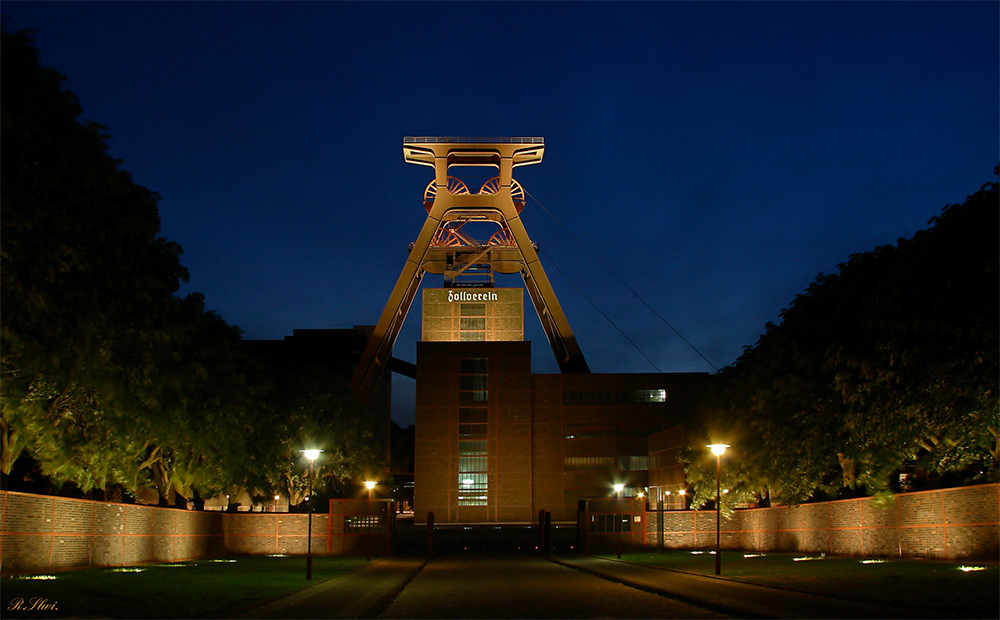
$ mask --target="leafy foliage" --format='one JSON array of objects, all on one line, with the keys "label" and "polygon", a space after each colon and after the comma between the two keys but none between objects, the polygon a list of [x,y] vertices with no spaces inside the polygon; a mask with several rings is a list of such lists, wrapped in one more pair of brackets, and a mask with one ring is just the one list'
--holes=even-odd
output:
[{"label": "leafy foliage", "polygon": [[175,295],[188,274],[180,262],[181,247],[159,236],[158,195],[134,182],[106,152],[107,134],[102,126],[78,120],[82,110],[75,96],[63,87],[64,76],[41,66],[28,33],[3,33],[2,49],[2,245],[0,251],[2,386],[0,393],[1,472],[6,477],[19,457],[28,454],[53,482],[74,484],[82,490],[119,488],[135,494],[142,486],[155,489],[163,502],[246,489],[262,497],[281,487],[295,497],[304,490],[298,452],[305,439],[323,438],[327,452],[320,479],[343,479],[371,460],[369,437],[344,392],[313,375],[281,376],[275,368],[262,371],[246,353],[238,330],[207,310],[200,294]]},{"label": "leafy foliage", "polygon": [[314,488],[330,490],[335,495],[346,495],[345,482],[362,475],[370,477],[385,467],[376,456],[375,425],[347,384],[347,376],[333,365],[292,348],[274,355],[255,355],[250,381],[258,390],[257,411],[261,432],[255,433],[250,451],[259,462],[254,469],[258,475],[246,484],[253,497],[267,497],[277,490],[286,495],[292,505],[302,503],[308,492],[308,465],[301,451],[309,447],[324,451],[314,464]]},{"label": "leafy foliage", "polygon": [[[168,338],[165,311],[175,304],[173,294],[187,274],[179,262],[180,247],[158,237],[157,195],[133,182],[105,152],[107,136],[99,125],[77,121],[81,109],[74,95],[62,88],[63,76],[38,66],[37,53],[26,34],[4,34],[2,62],[2,225],[2,329],[4,474],[23,449],[31,449],[51,477],[78,480],[84,489],[137,477],[137,472],[125,464],[142,451],[147,419],[127,415],[149,398],[156,384],[151,359]],[[98,444],[103,457],[92,454]]]},{"label": "leafy foliage", "polygon": [[[728,497],[730,504],[765,497],[790,504],[820,495],[830,497],[864,492],[877,495],[895,492],[901,471],[911,471],[926,480],[950,476],[960,483],[996,479],[1000,431],[997,390],[998,353],[998,184],[989,183],[961,204],[948,206],[913,238],[853,256],[832,275],[822,275],[783,312],[780,325],[768,324],[762,337],[723,373],[727,404],[702,418],[701,425],[735,446],[732,458],[724,457],[731,487],[745,491]],[[715,497],[713,464],[694,448],[685,455],[689,479],[695,485],[695,504]]]}]

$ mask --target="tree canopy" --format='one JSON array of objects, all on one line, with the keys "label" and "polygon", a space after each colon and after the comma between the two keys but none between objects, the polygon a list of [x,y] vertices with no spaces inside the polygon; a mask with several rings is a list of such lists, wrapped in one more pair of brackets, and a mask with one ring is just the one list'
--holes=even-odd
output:
[{"label": "tree canopy", "polygon": [[0,395],[0,431],[4,482],[18,459],[29,455],[55,483],[72,483],[83,491],[118,488],[134,494],[142,487],[154,488],[164,502],[244,490],[262,498],[281,488],[294,499],[305,488],[294,472],[303,470],[292,451],[306,430],[329,444],[330,456],[320,470],[326,478],[341,479],[368,465],[373,451],[357,421],[361,412],[341,390],[317,380],[303,385],[260,369],[242,347],[239,330],[205,308],[201,294],[176,295],[187,274],[180,261],[181,247],[161,237],[157,194],[137,184],[108,153],[106,128],[80,119],[81,107],[59,73],[41,66],[29,33],[2,33],[2,171],[0,268],[2,379]]},{"label": "tree canopy", "polygon": [[[724,372],[725,404],[700,420],[702,439],[724,440],[734,446],[725,458],[729,504],[742,503],[763,497],[786,503],[858,493],[885,494],[907,488],[906,478],[957,483],[996,480],[1000,434],[998,419],[998,274],[998,189],[993,181],[960,204],[950,205],[911,238],[851,256],[833,275],[821,275],[781,313],[781,323],[767,325],[764,335]],[[689,480],[696,487],[695,506],[715,497],[714,461],[693,448],[685,455]]]}]

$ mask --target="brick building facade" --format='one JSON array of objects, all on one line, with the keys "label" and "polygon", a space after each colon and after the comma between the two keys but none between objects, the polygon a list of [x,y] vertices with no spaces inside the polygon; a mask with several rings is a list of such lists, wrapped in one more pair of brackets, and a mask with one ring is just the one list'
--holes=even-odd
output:
[{"label": "brick building facade", "polygon": [[417,351],[415,479],[415,518],[422,523],[432,511],[436,523],[532,523],[540,510],[547,510],[555,521],[575,521],[580,498],[609,496],[614,483],[625,484],[623,496],[632,497],[649,487],[650,434],[680,426],[690,417],[699,392],[712,382],[708,374],[532,374],[530,342],[519,341],[490,342],[418,342]]}]

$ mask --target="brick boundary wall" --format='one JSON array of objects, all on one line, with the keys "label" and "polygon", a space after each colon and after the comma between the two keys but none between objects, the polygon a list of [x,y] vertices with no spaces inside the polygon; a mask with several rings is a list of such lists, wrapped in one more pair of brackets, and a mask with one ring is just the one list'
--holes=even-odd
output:
[{"label": "brick boundary wall", "polygon": [[[872,497],[769,508],[737,510],[732,520],[722,520],[720,540],[722,548],[752,551],[782,551],[880,557],[925,557],[943,559],[983,558],[995,559],[1000,551],[1000,485],[995,483],[981,485],[899,494],[885,507],[876,506]],[[715,547],[716,511],[664,511],[664,548],[698,549]],[[644,546],[658,547],[658,513],[654,510],[646,512]]]},{"label": "brick boundary wall", "polygon": [[[91,567],[115,567],[157,562],[175,562],[222,557],[227,555],[306,554],[308,542],[308,515],[300,513],[227,513],[211,511],[194,511],[142,505],[116,503],[0,491],[0,574],[13,574],[63,570]],[[331,500],[329,513],[314,513],[312,519],[312,554],[363,553],[367,550],[379,555],[385,552],[387,538],[385,533],[377,537],[345,532],[344,519],[366,515],[370,507],[362,500]],[[384,524],[388,503],[382,499],[371,506]]]},{"label": "brick boundary wall", "polygon": [[4,574],[68,569],[81,567],[122,566],[153,562],[172,562],[221,556],[225,552],[222,513],[186,511],[164,508],[0,491],[0,508],[2,512],[2,527],[0,531],[0,571]]},{"label": "brick boundary wall", "polygon": [[[328,513],[313,513],[311,552],[315,554],[363,554],[367,551],[380,555],[386,551],[388,531],[383,528],[388,512],[388,500],[374,500],[370,505],[364,500],[330,500]],[[223,519],[224,529],[225,553],[241,555],[280,554],[298,555],[307,553],[309,524],[307,514],[297,513],[242,513],[225,513]],[[379,533],[370,535],[348,530],[344,523],[354,517],[365,517],[371,514],[379,515]]]}]

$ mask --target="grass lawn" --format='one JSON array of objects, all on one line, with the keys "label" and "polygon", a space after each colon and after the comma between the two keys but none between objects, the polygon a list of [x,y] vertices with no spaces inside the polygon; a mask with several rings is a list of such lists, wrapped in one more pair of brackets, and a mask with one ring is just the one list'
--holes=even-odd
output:
[{"label": "grass lawn", "polygon": [[[2,579],[2,605],[0,615],[5,618],[61,618],[65,617],[140,618],[219,618],[231,616],[241,610],[296,591],[327,579],[350,574],[368,563],[363,558],[313,556],[313,581],[305,580],[306,559],[302,556],[286,557],[245,556],[234,558],[120,568],[90,569],[53,574],[55,579],[22,579],[6,577]],[[36,609],[24,610],[35,601]]]},{"label": "grass lawn", "polygon": [[[849,599],[921,608],[966,611],[986,617],[1000,617],[1000,570],[997,562],[948,562],[929,560],[874,560],[807,553],[800,554],[778,553],[756,554],[722,550],[722,576],[749,582],[782,587]],[[621,560],[700,574],[714,575],[715,557],[711,552],[666,551],[662,553],[623,553]],[[984,567],[984,570],[962,571],[960,566]]]}]

